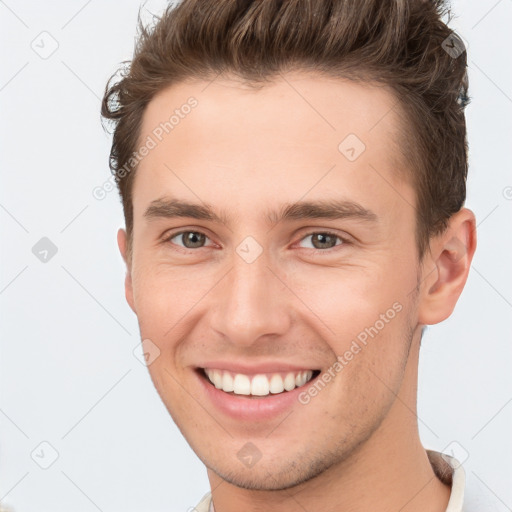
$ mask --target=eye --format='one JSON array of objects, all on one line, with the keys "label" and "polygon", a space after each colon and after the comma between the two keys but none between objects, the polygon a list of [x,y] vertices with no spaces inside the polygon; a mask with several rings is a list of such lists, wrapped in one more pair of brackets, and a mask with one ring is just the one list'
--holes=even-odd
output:
[{"label": "eye", "polygon": [[[337,246],[347,243],[347,241],[338,235],[330,232],[311,232],[303,237],[301,241],[306,239],[311,238],[312,247],[308,247],[317,250],[331,249]],[[337,238],[342,243],[336,243]]]},{"label": "eye", "polygon": [[[182,231],[171,234],[164,239],[164,242],[169,242],[185,249],[198,249],[206,247],[205,242],[209,238],[203,233],[199,231]],[[301,247],[304,248],[309,248],[315,250],[319,250],[324,251],[342,245],[349,243],[347,240],[331,232],[321,231],[323,232],[312,232],[304,236],[301,241],[311,238],[311,243],[310,247]],[[179,242],[174,241],[175,238]],[[339,239],[340,243],[336,243]]]},{"label": "eye", "polygon": [[[198,231],[180,231],[182,232],[175,233],[165,238],[164,242],[170,242],[175,244],[186,249],[195,249],[204,247],[204,241],[209,238],[203,233]],[[173,239],[177,239],[181,241],[182,245],[178,243],[172,242]]]}]

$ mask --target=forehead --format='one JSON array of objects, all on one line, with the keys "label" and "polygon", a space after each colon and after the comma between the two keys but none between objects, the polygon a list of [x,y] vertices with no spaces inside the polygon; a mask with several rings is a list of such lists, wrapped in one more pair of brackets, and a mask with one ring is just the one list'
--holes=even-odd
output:
[{"label": "forehead", "polygon": [[[296,71],[282,74],[267,83],[256,86],[247,85],[228,75],[221,75],[208,82],[190,79],[165,88],[155,95],[144,111],[141,134],[150,133],[161,123],[168,121],[176,110],[179,118],[172,121],[172,130],[175,134],[180,123],[199,129],[206,120],[217,133],[230,122],[243,121],[237,129],[277,131],[296,125],[287,139],[307,133],[311,139],[315,139],[314,128],[318,137],[336,134],[335,139],[339,139],[345,133],[353,133],[373,144],[380,138],[384,144],[397,143],[392,149],[401,149],[397,135],[403,121],[403,116],[398,99],[390,88],[382,84],[329,77],[311,72]],[[193,115],[183,114],[179,110],[188,110],[187,103],[192,97],[198,104],[191,110]],[[396,151],[389,151],[391,157]]]},{"label": "forehead", "polygon": [[139,140],[141,145],[150,138],[156,143],[139,164],[134,183],[134,207],[141,215],[145,205],[163,195],[159,189],[164,183],[195,200],[215,194],[229,194],[235,206],[238,197],[266,197],[275,199],[286,194],[288,200],[297,200],[309,190],[324,194],[341,176],[353,194],[380,188],[386,180],[399,188],[403,169],[399,136],[401,126],[396,97],[387,87],[366,83],[335,79],[309,73],[286,73],[258,89],[249,87],[232,78],[218,77],[212,81],[186,81],[168,87],[155,96],[145,110]]}]

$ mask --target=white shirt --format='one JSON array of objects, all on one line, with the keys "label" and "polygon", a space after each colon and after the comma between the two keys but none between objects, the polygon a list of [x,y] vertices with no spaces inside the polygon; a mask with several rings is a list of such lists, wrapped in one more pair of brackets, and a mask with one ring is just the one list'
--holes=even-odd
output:
[{"label": "white shirt", "polygon": [[[504,512],[509,510],[493,493],[490,489],[485,486],[478,478],[473,477],[474,473],[471,473],[467,483],[466,480],[466,473],[461,463],[455,458],[436,451],[427,449],[426,451],[435,473],[443,482],[451,486],[451,492],[449,501],[445,512]],[[211,492],[207,492],[203,497],[192,512],[215,512],[211,496]]]}]

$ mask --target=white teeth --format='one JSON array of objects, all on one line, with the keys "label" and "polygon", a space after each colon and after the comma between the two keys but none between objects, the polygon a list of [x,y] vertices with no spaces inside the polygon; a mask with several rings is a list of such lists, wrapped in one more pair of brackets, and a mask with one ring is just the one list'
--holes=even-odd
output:
[{"label": "white teeth", "polygon": [[248,376],[241,374],[236,374],[233,383],[233,390],[235,394],[250,395],[251,393],[251,382]]},{"label": "white teeth", "polygon": [[296,377],[296,386],[298,387],[302,386],[308,382],[312,377],[313,372],[310,370],[306,371],[301,372],[300,376],[300,380],[299,381],[299,376]]},{"label": "white teeth", "polygon": [[265,375],[257,375],[253,377],[251,384],[251,394],[259,396],[265,396],[269,394],[269,381]]},{"label": "white teeth", "polygon": [[294,373],[289,372],[286,376],[284,380],[284,389],[288,391],[290,391],[294,389],[296,384],[296,381]]},{"label": "white teeth", "polygon": [[234,375],[227,371],[212,369],[204,369],[207,376],[217,389],[221,389],[226,392],[232,392],[239,395],[268,396],[270,393],[275,394],[281,393],[285,390],[290,391],[297,387],[302,386],[312,378],[313,371],[288,372],[283,379],[282,374],[273,374],[270,379],[265,374],[258,374],[252,377],[242,374],[236,374]]},{"label": "white teeth", "polygon": [[221,389],[222,389],[222,373],[218,370],[214,370],[213,373],[213,382],[216,388]]},{"label": "white teeth", "polygon": [[276,393],[280,393],[284,391],[284,385],[282,377],[280,375],[274,374],[271,378],[269,388],[270,392],[276,394]]},{"label": "white teeth", "polygon": [[234,390],[233,379],[232,375],[228,372],[223,372],[222,389],[227,392],[231,392]]}]

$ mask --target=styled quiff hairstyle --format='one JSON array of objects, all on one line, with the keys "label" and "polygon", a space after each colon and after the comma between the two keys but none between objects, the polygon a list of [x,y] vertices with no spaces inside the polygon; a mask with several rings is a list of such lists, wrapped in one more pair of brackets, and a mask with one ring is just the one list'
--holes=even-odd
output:
[{"label": "styled quiff hairstyle", "polygon": [[142,118],[146,107],[157,93],[185,79],[214,80],[220,73],[235,77],[245,84],[255,87],[263,86],[284,71],[297,70],[317,72],[329,77],[379,84],[389,87],[396,97],[402,119],[399,146],[416,193],[416,240],[420,261],[429,245],[429,238],[445,231],[449,218],[463,207],[466,195],[467,145],[464,109],[468,101],[467,57],[462,41],[442,20],[447,14],[450,22],[451,13],[442,0],[184,0],[176,6],[171,3],[151,28],[144,27],[139,14],[139,34],[132,61],[124,63],[108,82],[102,102],[101,115],[115,125],[109,165],[117,181],[124,211],[130,257],[132,248],[133,216],[132,189],[137,165],[129,160],[138,148]]}]

